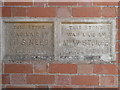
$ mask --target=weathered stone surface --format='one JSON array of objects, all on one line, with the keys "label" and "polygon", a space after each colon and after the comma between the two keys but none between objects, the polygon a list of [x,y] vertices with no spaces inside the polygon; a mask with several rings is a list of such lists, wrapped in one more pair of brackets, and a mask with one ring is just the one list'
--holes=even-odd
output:
[{"label": "weathered stone surface", "polygon": [[113,54],[114,50],[113,41],[114,43],[113,38],[116,36],[113,36],[113,31],[112,24],[108,22],[109,23],[103,22],[73,22],[69,22],[65,23],[62,23],[61,26],[61,46],[60,59],[63,60],[96,60],[109,61],[113,60]]},{"label": "weathered stone surface", "polygon": [[53,23],[35,22],[37,23],[33,22],[6,22],[5,25],[5,54],[4,59],[24,59],[22,60],[29,59],[27,60],[32,59],[52,59],[53,55]]},{"label": "weathered stone surface", "polygon": [[88,62],[90,63],[95,61],[99,63],[100,62],[108,62],[115,61],[116,59],[115,51],[116,35],[116,23],[115,19],[108,18],[110,19],[100,18],[102,19],[94,18],[67,18],[61,19],[63,18],[55,18],[35,19],[16,19],[12,18],[14,19],[7,19],[3,20],[2,39],[2,54],[3,59],[8,60],[53,60],[57,62],[58,60],[61,62],[73,62],[79,61]]}]

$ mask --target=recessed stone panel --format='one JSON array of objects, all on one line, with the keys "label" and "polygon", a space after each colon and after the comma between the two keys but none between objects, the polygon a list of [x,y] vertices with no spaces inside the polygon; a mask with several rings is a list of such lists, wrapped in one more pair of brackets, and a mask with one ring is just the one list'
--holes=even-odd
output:
[{"label": "recessed stone panel", "polygon": [[62,23],[61,24],[61,37],[60,42],[61,46],[60,51],[60,60],[94,60],[101,61],[99,60],[105,61],[109,61],[114,60],[115,52],[114,51],[115,48],[113,43],[114,41],[114,36],[113,31],[114,33],[112,23],[108,22],[64,22]]},{"label": "recessed stone panel", "polygon": [[108,62],[115,61],[116,59],[115,47],[116,39],[116,20],[113,18],[63,18],[65,19],[59,18],[41,18],[29,19],[31,18],[26,19],[22,18],[23,19],[16,19],[12,18],[14,19],[4,19],[2,24],[1,37],[1,54],[2,58],[0,59],[9,60],[53,60],[53,62],[57,60],[61,62],[67,62],[71,63],[71,62],[75,63],[79,61],[82,63],[82,62],[91,63],[93,62],[98,63],[103,61]]},{"label": "recessed stone panel", "polygon": [[53,23],[49,22],[5,22],[4,24],[5,28],[4,32],[5,36],[5,49],[4,53],[5,51],[4,59],[13,60],[11,59],[15,60],[14,59],[20,60],[18,59],[27,60],[25,59],[29,60],[40,59],[51,60],[53,57],[53,50],[54,52],[53,48],[54,44],[53,46],[53,28],[54,30],[53,25]]}]

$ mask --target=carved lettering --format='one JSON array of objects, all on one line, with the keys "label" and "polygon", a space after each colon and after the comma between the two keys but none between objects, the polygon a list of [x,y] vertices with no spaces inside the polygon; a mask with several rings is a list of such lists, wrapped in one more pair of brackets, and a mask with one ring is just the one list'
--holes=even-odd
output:
[{"label": "carved lettering", "polygon": [[[27,57],[26,59],[31,57],[32,59],[32,55],[39,55],[39,58],[42,58],[44,56],[45,59],[50,59],[53,55],[53,23],[31,23],[27,22],[29,23],[21,22],[18,22],[14,23],[5,23],[6,25],[5,34],[6,32],[6,37],[5,39],[6,43],[5,48],[6,46],[5,50],[6,55],[19,55],[22,57],[23,56]],[[10,56],[12,57],[14,56]]]},{"label": "carved lettering", "polygon": [[111,37],[110,26],[109,22],[108,24],[98,24],[100,23],[94,24],[95,23],[91,24],[92,23],[88,24],[78,24],[80,23],[76,24],[77,23],[73,24],[62,24],[62,41],[61,39],[62,43],[62,49],[64,50],[61,50],[61,59],[74,59],[76,58],[74,57],[79,57],[75,59],[99,59],[101,60],[101,56],[104,54],[110,56],[111,50]]}]

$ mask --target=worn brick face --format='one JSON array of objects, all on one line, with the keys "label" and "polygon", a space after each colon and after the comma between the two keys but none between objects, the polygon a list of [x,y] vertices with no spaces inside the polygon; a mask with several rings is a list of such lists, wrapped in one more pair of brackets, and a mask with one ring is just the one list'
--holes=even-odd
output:
[{"label": "worn brick face", "polygon": [[72,86],[74,87],[70,86],[60,86],[62,85],[59,86],[55,85],[57,86],[53,86],[52,85],[51,90],[75,90],[73,89],[78,87]]},{"label": "worn brick face", "polygon": [[41,90],[48,90],[49,87],[47,86],[38,86],[34,87],[37,88]]},{"label": "worn brick face", "polygon": [[3,74],[2,77],[2,84],[10,84],[10,75],[8,74]]},{"label": "worn brick face", "polygon": [[116,42],[116,51],[118,51],[119,53],[120,49],[120,42]]},{"label": "worn brick face", "polygon": [[77,73],[77,65],[75,64],[50,64],[49,68],[49,72],[52,73],[69,73],[67,74]]},{"label": "worn brick face", "polygon": [[98,76],[94,76],[84,75],[75,75],[77,76],[72,76],[71,81],[73,86],[74,85],[99,85],[99,77]]},{"label": "worn brick face", "polygon": [[70,85],[71,83],[71,76],[63,75],[57,75],[56,78],[56,84],[59,85]]},{"label": "worn brick face", "polygon": [[77,4],[77,2],[49,2],[48,5],[51,6],[76,6]]},{"label": "worn brick face", "polygon": [[[118,30],[120,30],[120,18],[116,19],[116,25],[117,25]],[[120,15],[120,12],[118,13]],[[119,10],[120,11],[120,10]]]},{"label": "worn brick face", "polygon": [[72,9],[72,13],[73,17],[100,17],[101,15],[101,8],[99,7],[76,7]]},{"label": "worn brick face", "polygon": [[22,74],[15,74],[11,76],[11,84],[26,84],[26,75]]},{"label": "worn brick face", "polygon": [[77,5],[80,6],[92,6],[93,3],[91,2],[78,2]]},{"label": "worn brick face", "polygon": [[12,17],[26,17],[27,11],[26,7],[16,7],[12,8]]},{"label": "worn brick face", "polygon": [[[19,86],[21,85],[8,85],[5,87],[9,89],[7,90],[11,89],[10,90],[20,89],[23,90],[34,90],[35,86],[29,85],[26,86],[24,85]],[[21,88],[22,88],[23,89],[21,89]]]},{"label": "worn brick face", "polygon": [[105,2],[93,2],[93,5],[96,6],[117,6],[118,4],[118,2],[107,2],[103,1]]},{"label": "worn brick face", "polygon": [[116,65],[112,64],[95,64],[94,71],[95,74],[118,74],[118,69]]},{"label": "worn brick face", "polygon": [[46,64],[35,64],[34,67],[34,73],[48,73],[48,65]]},{"label": "worn brick face", "polygon": [[81,64],[79,65],[78,66],[78,72],[76,73],[85,74],[93,74],[94,64]]},{"label": "worn brick face", "polygon": [[33,73],[33,68],[31,64],[5,64],[4,68],[4,72],[7,73]]},{"label": "worn brick face", "polygon": [[[116,63],[120,63],[120,54],[118,54],[120,53],[116,54]],[[118,66],[119,66],[119,65],[118,64]]]},{"label": "worn brick face", "polygon": [[117,30],[116,39],[119,40],[120,40],[120,30]]},{"label": "worn brick face", "polygon": [[[117,15],[119,18],[120,19],[120,7],[118,7],[117,10]],[[120,22],[120,20],[118,21]],[[120,3],[119,4],[120,6]]]},{"label": "worn brick face", "polygon": [[2,17],[11,17],[11,7],[2,7]]},{"label": "worn brick face", "polygon": [[36,2],[39,0],[34,0],[34,6],[44,6],[42,7],[47,6],[48,6],[48,3],[46,2]]},{"label": "worn brick face", "polygon": [[114,76],[101,76],[100,81],[100,85],[102,86],[104,86],[107,85],[105,86],[110,85],[114,85]]},{"label": "worn brick face", "polygon": [[117,16],[117,12],[115,7],[103,7],[102,10],[102,16],[105,17],[116,17]]},{"label": "worn brick face", "polygon": [[27,15],[29,17],[55,17],[56,15],[56,8],[52,7],[44,7],[46,8],[42,7],[30,7],[26,9],[28,10]]},{"label": "worn brick face", "polygon": [[58,8],[57,9],[57,17],[65,17],[63,18],[68,17],[72,17],[72,9],[67,7],[66,9],[66,7],[62,8],[64,7],[60,7]]},{"label": "worn brick face", "polygon": [[55,79],[54,75],[27,75],[27,83],[30,84],[54,84],[55,83]]},{"label": "worn brick face", "polygon": [[33,4],[32,0],[28,0],[28,2],[9,2],[6,0],[4,0],[4,6],[32,6]]}]

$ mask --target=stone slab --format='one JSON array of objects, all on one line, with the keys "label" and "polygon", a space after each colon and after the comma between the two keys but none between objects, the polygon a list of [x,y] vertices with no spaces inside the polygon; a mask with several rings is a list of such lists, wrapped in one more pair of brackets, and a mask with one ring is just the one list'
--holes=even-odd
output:
[{"label": "stone slab", "polygon": [[4,33],[5,35],[5,49],[4,53],[5,51],[4,59],[10,60],[17,59],[25,60],[28,59],[29,60],[33,59],[31,60],[38,59],[52,59],[53,55],[53,23],[47,22],[6,22],[4,23],[5,29]]},{"label": "stone slab", "polygon": [[74,61],[72,62],[81,61],[93,61],[98,62],[96,61],[102,62],[106,61],[108,62],[115,61],[116,59],[115,45],[116,41],[116,19],[114,18],[18,18],[11,18],[9,19],[5,19],[3,20],[2,31],[2,41],[1,39],[2,45],[2,55],[3,59],[8,60],[50,60],[64,62],[69,62]]},{"label": "stone slab", "polygon": [[111,61],[115,61],[115,39],[116,35],[115,34],[116,32],[115,27],[116,25],[114,21],[108,20],[104,21],[106,20],[100,21],[94,20],[84,19],[86,20],[77,21],[79,20],[71,21],[65,21],[65,20],[61,22],[61,27],[60,34],[61,34],[59,39],[60,39],[59,43],[60,49],[59,47],[60,52],[58,56],[59,56],[59,60],[65,61],[64,60],[70,61],[71,60],[76,61],[74,60],[81,61],[106,61],[110,62]]}]

